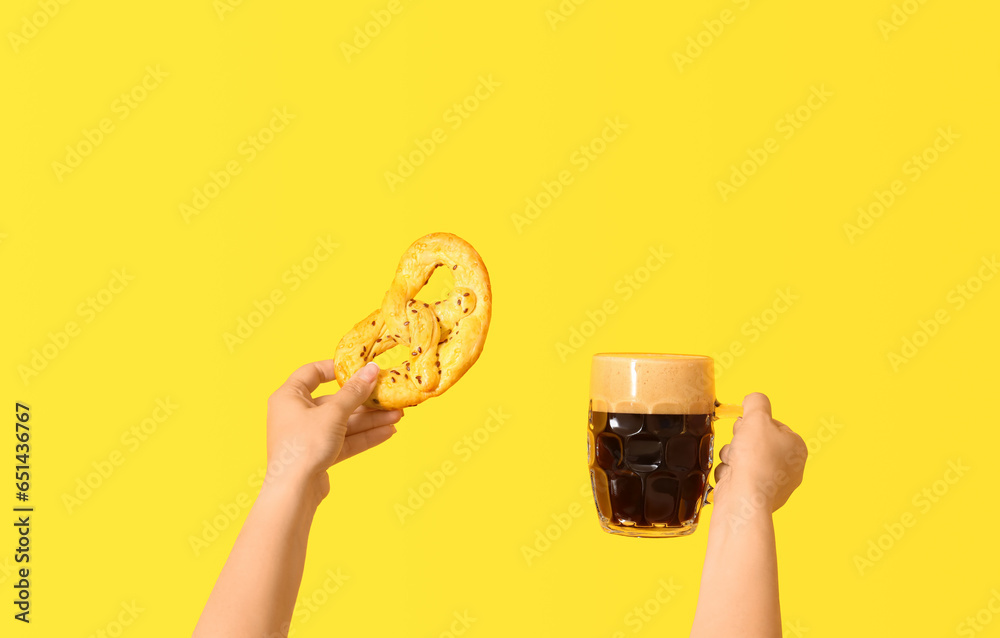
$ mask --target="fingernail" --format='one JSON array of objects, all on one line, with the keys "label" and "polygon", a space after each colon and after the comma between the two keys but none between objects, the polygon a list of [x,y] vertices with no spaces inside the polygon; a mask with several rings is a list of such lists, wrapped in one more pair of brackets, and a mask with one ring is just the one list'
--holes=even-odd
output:
[{"label": "fingernail", "polygon": [[395,426],[390,425],[391,430],[394,435],[397,431],[397,430],[395,427]]},{"label": "fingernail", "polygon": [[373,381],[377,377],[379,370],[378,365],[374,362],[368,362],[359,372],[359,378],[364,381],[369,382]]}]

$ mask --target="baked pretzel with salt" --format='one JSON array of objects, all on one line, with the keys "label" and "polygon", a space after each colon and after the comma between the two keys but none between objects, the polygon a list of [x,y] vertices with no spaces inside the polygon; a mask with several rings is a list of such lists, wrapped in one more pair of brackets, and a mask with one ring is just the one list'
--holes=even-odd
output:
[{"label": "baked pretzel with salt", "polygon": [[[483,348],[491,317],[492,297],[488,273],[478,252],[467,242],[455,235],[447,233],[432,233],[415,241],[402,255],[392,283],[384,297],[381,307],[356,324],[340,341],[334,357],[336,378],[342,387],[354,373],[377,356],[394,347],[403,346],[409,350],[409,357],[397,365],[380,371],[374,392],[365,405],[374,408],[389,409],[414,406],[447,390],[476,362]],[[451,268],[454,278],[454,287],[446,299],[431,304],[415,298],[437,267]]]}]

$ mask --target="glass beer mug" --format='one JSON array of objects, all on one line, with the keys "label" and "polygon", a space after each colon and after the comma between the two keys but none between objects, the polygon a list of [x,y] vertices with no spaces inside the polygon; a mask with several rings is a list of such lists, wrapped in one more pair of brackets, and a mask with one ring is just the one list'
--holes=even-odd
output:
[{"label": "glass beer mug", "polygon": [[688,535],[695,531],[702,506],[710,501],[709,477],[713,462],[714,421],[720,417],[741,415],[742,407],[721,405],[715,400],[714,361],[709,356],[668,354],[603,353],[594,355],[591,368],[588,440],[588,461],[595,502],[602,527],[610,533],[638,537],[671,537]]}]

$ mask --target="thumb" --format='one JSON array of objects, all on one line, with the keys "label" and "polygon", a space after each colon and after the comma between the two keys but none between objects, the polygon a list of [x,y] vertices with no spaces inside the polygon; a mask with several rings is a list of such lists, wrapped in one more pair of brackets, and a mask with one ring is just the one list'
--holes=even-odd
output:
[{"label": "thumb", "polygon": [[373,362],[369,362],[354,374],[333,397],[330,403],[331,409],[345,420],[349,416],[371,396],[379,371],[378,365]]},{"label": "thumb", "polygon": [[744,417],[756,412],[760,412],[764,414],[768,417],[772,417],[772,408],[768,397],[764,393],[755,392],[745,396],[743,403]]}]

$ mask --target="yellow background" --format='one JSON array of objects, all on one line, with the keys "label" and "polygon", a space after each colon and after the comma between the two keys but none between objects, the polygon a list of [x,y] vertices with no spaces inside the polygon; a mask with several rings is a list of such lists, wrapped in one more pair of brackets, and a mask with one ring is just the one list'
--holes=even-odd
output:
[{"label": "yellow background", "polygon": [[[902,635],[950,635],[986,604],[1000,581],[996,543],[996,327],[1000,280],[985,281],[961,309],[947,296],[997,253],[997,5],[908,1],[911,15],[886,37],[878,23],[892,19],[894,3],[715,2],[695,7],[589,0],[552,28],[556,0],[506,3],[408,2],[349,62],[342,49],[385,3],[283,3],[248,0],[221,15],[210,0],[171,3],[69,2],[29,39],[0,52],[2,163],[3,410],[21,400],[32,409],[32,625],[23,627],[4,603],[3,635],[86,635],[112,628],[124,602],[143,608],[125,636],[164,636],[190,633],[247,510],[197,556],[189,541],[232,502],[252,498],[264,461],[265,399],[297,365],[331,356],[343,332],[378,305],[402,251],[418,236],[438,229],[457,233],[477,247],[491,272],[496,312],[482,359],[446,397],[411,408],[391,442],[331,470],[334,491],[316,516],[300,595],[315,596],[330,569],[349,578],[294,634],[446,636],[456,613],[476,617],[466,636],[686,635],[694,610],[712,508],[693,537],[653,542],[603,534],[586,493],[585,426],[589,354],[609,349],[721,354],[737,341],[743,350],[719,376],[719,398],[730,402],[755,389],[770,394],[776,415],[812,442],[805,482],[776,519],[785,636]],[[115,129],[61,182],[52,166],[107,116]],[[203,212],[186,222],[179,208],[233,159],[241,170]],[[17,370],[71,320],[81,332],[27,384]],[[440,126],[447,139],[393,192],[384,176]],[[286,299],[231,353],[222,338],[276,288]],[[771,137],[779,149],[724,202],[717,184]],[[448,460],[459,469],[402,524],[395,508]],[[907,190],[852,243],[845,228],[898,178]],[[575,179],[519,233],[512,218],[564,169]],[[615,117],[629,127],[583,172],[570,159]],[[158,64],[169,75],[122,121],[112,105]],[[167,397],[179,407],[133,452],[120,439]],[[77,307],[106,286],[116,268],[135,279],[87,324]],[[960,136],[914,183],[903,166],[935,141],[940,126]],[[296,291],[281,278],[328,237],[339,246]],[[116,450],[125,460],[71,513],[63,500]],[[275,107],[295,116],[251,162],[239,145],[268,125]],[[489,76],[501,85],[453,130],[445,115]],[[941,309],[950,319],[903,365],[888,360]],[[777,121],[806,104],[813,86],[833,94],[786,140]],[[610,298],[618,309],[569,356],[556,351]],[[559,513],[583,511],[530,565],[523,554]],[[511,415],[466,462],[454,446],[484,426],[492,409]],[[866,570],[855,562],[908,512],[916,521]],[[950,460],[970,467],[925,513],[913,498],[945,477]],[[0,599],[12,601],[14,529],[0,533]],[[672,256],[626,300],[620,286],[659,247]],[[655,596],[662,578],[681,590],[638,628],[626,615]],[[20,34],[40,4],[10,0],[1,11],[3,31]],[[772,307],[780,288],[799,298],[756,338],[746,325]],[[731,20],[681,71],[675,59],[725,11]],[[3,436],[3,467],[13,465],[13,436]],[[716,450],[730,438],[731,421],[719,421]],[[1000,635],[1000,619],[974,635]],[[10,479],[0,495],[14,505]]]}]

